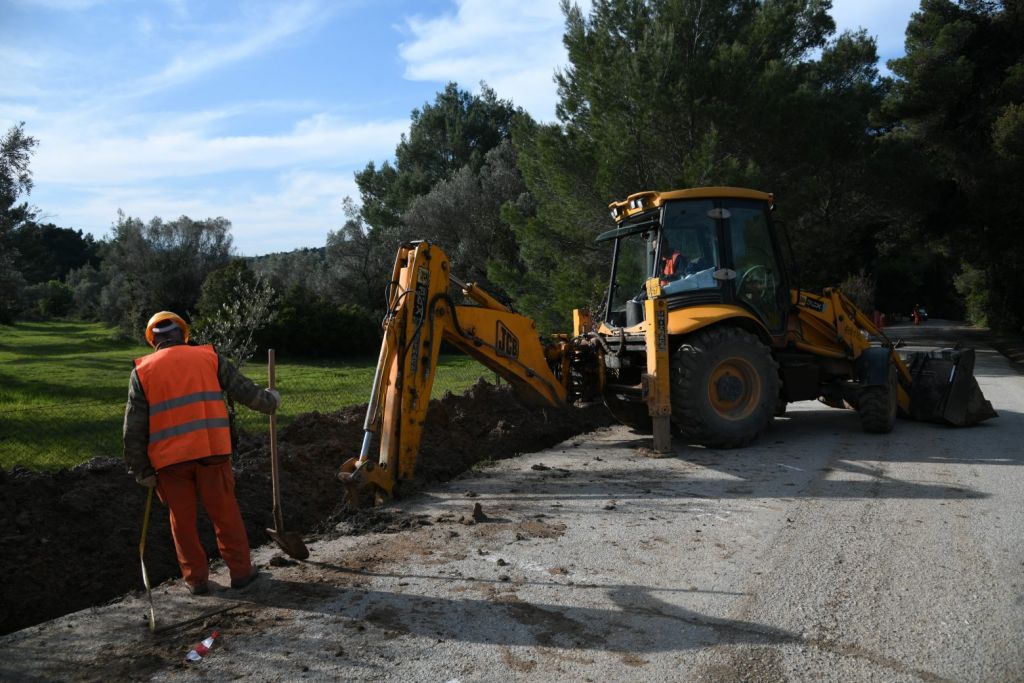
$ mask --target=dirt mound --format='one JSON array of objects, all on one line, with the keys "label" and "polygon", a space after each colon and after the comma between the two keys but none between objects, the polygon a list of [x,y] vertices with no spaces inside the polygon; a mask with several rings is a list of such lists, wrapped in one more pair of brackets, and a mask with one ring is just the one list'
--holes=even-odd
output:
[{"label": "dirt mound", "polygon": [[[125,472],[120,459],[96,459],[72,469],[53,473],[37,473],[18,468],[0,474],[0,553],[4,581],[0,583],[0,635],[107,601],[142,586],[137,551],[146,493]],[[417,486],[453,478],[479,461],[501,459],[550,447],[570,437],[612,423],[603,405],[560,411],[523,405],[508,387],[495,387],[482,381],[460,396],[448,395],[430,405],[417,471]],[[303,414],[280,431],[281,482],[287,528],[305,534],[398,531],[418,523],[388,509],[353,513],[340,509],[342,490],[334,475],[341,463],[358,453],[366,406],[330,413]],[[265,436],[242,434],[235,459],[236,491],[252,545],[262,545],[268,541],[264,529],[272,526],[269,446]],[[156,503],[146,548],[146,566],[154,584],[179,575],[165,508]],[[216,546],[211,527],[202,513],[199,530],[208,554],[216,558]]]}]

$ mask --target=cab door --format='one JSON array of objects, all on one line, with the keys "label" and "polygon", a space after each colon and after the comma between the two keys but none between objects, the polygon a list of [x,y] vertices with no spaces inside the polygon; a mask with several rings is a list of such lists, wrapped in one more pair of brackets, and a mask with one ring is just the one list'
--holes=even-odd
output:
[{"label": "cab door", "polygon": [[732,268],[737,274],[731,283],[732,297],[735,303],[747,308],[761,319],[770,332],[779,333],[784,329],[789,300],[788,288],[770,218],[768,203],[754,200],[726,199],[721,201],[719,213],[723,226]]}]

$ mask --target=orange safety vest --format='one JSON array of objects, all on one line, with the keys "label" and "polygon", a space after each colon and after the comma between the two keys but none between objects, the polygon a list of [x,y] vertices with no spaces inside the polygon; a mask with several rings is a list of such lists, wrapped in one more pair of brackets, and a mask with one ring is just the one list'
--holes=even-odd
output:
[{"label": "orange safety vest", "polygon": [[198,346],[178,345],[159,350],[135,361],[136,372],[149,406],[149,433],[148,456],[154,468],[159,470],[170,465],[215,455],[227,455],[232,451],[228,416],[218,377],[218,356],[212,345]]},{"label": "orange safety vest", "polygon": [[682,255],[677,251],[673,251],[669,257],[666,257],[663,269],[663,276],[672,276],[678,274],[682,274]]}]

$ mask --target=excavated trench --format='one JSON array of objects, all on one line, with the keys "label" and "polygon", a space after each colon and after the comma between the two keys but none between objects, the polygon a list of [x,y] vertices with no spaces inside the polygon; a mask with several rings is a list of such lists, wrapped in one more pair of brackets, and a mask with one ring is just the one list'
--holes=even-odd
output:
[{"label": "excavated trench", "polygon": [[[145,495],[116,459],[96,459],[72,469],[51,473],[36,473],[21,469],[0,473],[0,555],[3,559],[3,580],[0,584],[0,635],[117,598],[124,593],[142,588],[138,549]],[[613,422],[603,405],[559,410],[530,407],[521,403],[507,386],[495,387],[482,381],[461,396],[450,395],[431,402],[417,469],[417,485],[449,480],[481,461],[502,459],[547,448],[571,437]],[[342,488],[335,475],[341,463],[358,452],[366,407],[353,407],[329,414],[302,414],[280,432],[281,480],[286,529],[302,532],[308,540],[331,530],[342,521],[347,533],[360,533],[379,523],[380,515],[351,513],[341,508]],[[268,543],[264,528],[272,527],[269,446],[265,435],[242,435],[235,460],[236,492],[253,546]],[[179,575],[164,506],[156,503],[146,548],[146,565],[153,585]],[[201,512],[200,533],[210,558],[217,557],[212,528]]]}]

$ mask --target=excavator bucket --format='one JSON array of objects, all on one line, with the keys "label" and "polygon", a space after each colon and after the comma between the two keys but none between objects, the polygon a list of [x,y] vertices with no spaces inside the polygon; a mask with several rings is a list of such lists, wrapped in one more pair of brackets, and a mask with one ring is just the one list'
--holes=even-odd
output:
[{"label": "excavator bucket", "polygon": [[352,510],[356,510],[381,504],[392,494],[393,481],[385,469],[376,462],[372,460],[361,461],[357,458],[351,458],[340,466],[337,476],[342,485],[343,493],[342,505],[346,508]]},{"label": "excavator bucket", "polygon": [[910,415],[911,419],[961,426],[973,425],[998,416],[989,401],[985,399],[974,375],[975,353],[973,349],[943,349],[934,351],[911,352],[906,360],[912,377],[910,396]]}]

